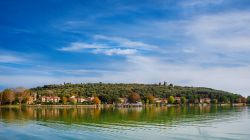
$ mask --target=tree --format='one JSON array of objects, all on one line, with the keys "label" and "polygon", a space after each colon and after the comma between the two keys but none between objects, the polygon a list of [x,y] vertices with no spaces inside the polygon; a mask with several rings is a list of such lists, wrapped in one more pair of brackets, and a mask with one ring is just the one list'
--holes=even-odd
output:
[{"label": "tree", "polygon": [[67,104],[68,98],[63,96],[62,98],[62,102],[63,104]]},{"label": "tree", "polygon": [[[42,87],[31,88],[32,92],[36,92],[39,96],[50,95],[55,97],[57,93],[61,93],[59,95],[70,98],[69,97],[73,96],[71,94],[75,94],[79,97],[80,96],[88,97],[95,96],[99,97],[102,103],[110,103],[117,102],[117,98],[124,98],[130,96],[131,92],[135,92],[139,94],[141,98],[145,104],[151,102],[146,98],[149,93],[156,98],[165,98],[171,96],[176,96],[180,97],[185,96],[190,103],[198,103],[199,99],[205,98],[216,99],[219,103],[219,98],[225,96],[231,102],[236,103],[237,99],[241,98],[241,95],[231,93],[223,91],[213,89],[209,88],[197,87],[184,87],[166,83],[165,86],[158,86],[158,84],[135,84],[137,83],[129,84],[122,84],[96,83],[92,83],[74,84],[66,83],[63,85],[46,85]],[[164,83],[161,84],[164,85]],[[180,102],[180,100],[177,101]]]},{"label": "tree", "polygon": [[187,102],[186,97],[182,96],[184,97],[181,97],[181,102],[182,104],[186,104],[186,100]]},{"label": "tree", "polygon": [[168,99],[168,103],[173,104],[175,101],[174,97],[172,96],[171,95]]},{"label": "tree", "polygon": [[101,102],[99,98],[98,97],[94,97],[93,102],[95,104],[101,104]]},{"label": "tree", "polygon": [[247,99],[247,104],[250,104],[250,96],[248,96]]},{"label": "tree", "polygon": [[0,92],[0,105],[2,105],[2,92]]},{"label": "tree", "polygon": [[26,99],[26,104],[33,104],[34,101],[32,96],[27,96]]},{"label": "tree", "polygon": [[247,99],[245,97],[241,97],[241,103],[245,103],[243,104],[247,103]]},{"label": "tree", "polygon": [[75,104],[77,103],[77,99],[75,98],[69,98],[70,103]]},{"label": "tree", "polygon": [[154,102],[154,96],[149,94],[150,95],[146,95],[146,96],[142,98],[142,102],[146,104],[153,104]]},{"label": "tree", "polygon": [[29,96],[30,96],[31,92],[30,90],[24,90],[24,91],[17,93],[18,98],[17,96],[19,103],[20,105],[23,101],[24,100],[26,99],[26,101]]},{"label": "tree", "polygon": [[140,95],[138,94],[139,93],[133,92],[129,94],[128,98],[128,102],[131,103],[137,103],[140,99]]},{"label": "tree", "polygon": [[7,103],[12,104],[12,103],[15,99],[15,93],[10,89],[5,89],[2,94],[4,95],[2,95],[3,97],[2,98],[4,103]]},{"label": "tree", "polygon": [[168,83],[164,81],[164,84],[162,85],[166,86],[167,84]]},{"label": "tree", "polygon": [[216,104],[218,103],[218,100],[217,99],[213,99],[212,98],[211,103]]},{"label": "tree", "polygon": [[111,103],[118,103],[119,101],[119,100],[118,96],[112,96],[111,99]]},{"label": "tree", "polygon": [[169,87],[174,87],[172,83],[171,84],[170,82]]},{"label": "tree", "polygon": [[222,96],[220,97],[219,98],[219,103],[228,103],[229,101],[227,97],[226,96]]},{"label": "tree", "polygon": [[149,104],[153,104],[154,102],[154,96],[153,95],[149,95],[148,97],[147,95],[147,98],[149,102]]}]

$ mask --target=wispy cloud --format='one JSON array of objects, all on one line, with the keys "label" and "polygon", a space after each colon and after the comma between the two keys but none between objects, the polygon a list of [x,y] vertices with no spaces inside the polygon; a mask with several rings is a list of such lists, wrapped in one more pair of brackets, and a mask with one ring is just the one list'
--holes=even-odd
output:
[{"label": "wispy cloud", "polygon": [[[81,83],[82,82],[123,82],[127,83],[131,82],[148,83],[152,83],[166,80],[175,84],[187,86],[202,86],[225,90],[246,95],[250,89],[248,85],[250,81],[249,77],[250,73],[250,67],[227,68],[223,67],[207,68],[202,68],[198,66],[187,64],[182,65],[174,64],[169,63],[164,61],[159,57],[138,56],[130,55],[127,60],[122,66],[120,71],[112,70],[97,70],[71,69],[67,70],[63,69],[52,68],[51,71],[47,71],[47,74],[41,71],[45,71],[40,69],[41,73],[37,69],[25,71],[21,73],[13,75],[0,74],[0,83],[6,87],[17,86],[23,86],[28,87],[37,86],[45,84],[59,84],[65,82]],[[59,72],[63,74],[60,76],[53,75],[54,72]],[[89,73],[93,73],[95,74],[89,77]],[[21,83],[18,81],[26,81]]]},{"label": "wispy cloud", "polygon": [[[250,90],[248,86],[250,74],[250,19],[249,2],[246,0],[241,1],[221,0],[199,0],[165,1],[160,0],[153,3],[151,1],[137,2],[118,2],[108,1],[107,5],[113,5],[110,7],[101,7],[96,9],[95,2],[91,4],[80,4],[75,7],[74,4],[66,5],[73,7],[65,9],[74,9],[65,13],[61,13],[53,19],[44,17],[44,26],[37,25],[35,21],[28,25],[34,29],[39,26],[39,31],[31,35],[24,31],[18,31],[12,32],[9,36],[9,29],[5,28],[7,36],[3,37],[5,43],[0,42],[7,50],[10,45],[12,51],[16,49],[19,53],[0,52],[0,83],[5,86],[22,84],[29,86],[67,82],[139,82],[152,83],[165,80],[177,84],[195,86],[204,86],[242,93],[247,95]],[[40,52],[44,57],[31,56],[25,52],[40,51],[41,49],[46,50]],[[26,60],[33,61],[27,67]],[[17,36],[19,32],[28,36]],[[4,64],[2,63],[18,63],[18,65]],[[59,48],[53,48],[53,46],[64,45]],[[14,42],[8,43],[12,39],[19,40]],[[34,65],[42,65],[38,69]],[[95,55],[83,55],[80,53],[89,54]],[[6,15],[6,19],[11,17]],[[60,52],[54,52],[55,49]]]},{"label": "wispy cloud", "polygon": [[188,8],[193,7],[198,7],[198,6],[200,7],[212,5],[217,5],[222,3],[226,0],[185,0],[187,1],[180,2],[180,5],[184,7],[190,7]]},{"label": "wispy cloud", "polygon": [[143,42],[137,41],[133,41],[125,38],[109,36],[100,35],[96,35],[93,37],[97,40],[104,40],[113,42],[118,43],[120,47],[129,48],[136,48],[144,50],[149,50],[153,49],[158,48],[157,46],[149,44],[147,44]]},{"label": "wispy cloud", "polygon": [[175,20],[161,20],[145,21],[138,25],[128,27],[128,31],[134,30],[136,33],[132,33],[124,31],[125,36],[136,36],[140,37],[141,33],[144,33],[142,37],[148,40],[157,42],[161,42],[158,46],[158,51],[153,53],[156,55],[160,55],[164,58],[179,61],[177,60],[187,63],[199,65],[208,64],[212,64],[209,66],[213,66],[213,64],[220,64],[221,66],[233,64],[237,67],[237,64],[242,65],[249,65],[250,61],[249,54],[250,56],[250,40],[247,38],[250,38],[250,30],[249,26],[250,22],[250,11],[227,11],[214,14],[206,14],[198,15],[191,17],[187,19]]},{"label": "wispy cloud", "polygon": [[124,56],[130,55],[134,55],[138,52],[137,51],[136,49],[125,49],[115,48],[113,49],[95,49],[93,52],[96,54],[103,54],[111,56],[114,55],[126,55]]},{"label": "wispy cloud", "polygon": [[192,39],[191,43],[197,43],[213,47],[227,49],[232,49],[235,51],[239,51],[247,49],[249,50],[250,48],[250,26],[249,28],[250,20],[250,12],[248,11],[238,11],[234,12],[227,12],[221,13],[214,15],[206,15],[200,16],[189,22],[186,26],[186,30],[187,36],[191,36],[193,40]]},{"label": "wispy cloud", "polygon": [[68,47],[63,47],[57,50],[61,51],[76,52],[80,52],[85,49],[98,49],[109,48],[109,46],[101,45],[103,44],[91,44],[80,42],[75,42],[71,43]]},{"label": "wispy cloud", "polygon": [[0,57],[0,63],[17,63],[21,62],[25,60],[24,58],[13,55],[3,54],[1,54]]},{"label": "wispy cloud", "polygon": [[58,49],[59,51],[74,52],[80,52],[87,51],[91,52],[95,54],[102,54],[110,56],[115,55],[133,55],[137,53],[139,51],[137,50],[142,50],[147,51],[158,48],[157,46],[148,44],[142,42],[136,41],[132,41],[128,39],[124,38],[116,37],[112,37],[100,35],[96,35],[95,34],[93,42],[97,42],[93,44],[80,42],[74,42],[69,45],[70,46],[60,48]]}]

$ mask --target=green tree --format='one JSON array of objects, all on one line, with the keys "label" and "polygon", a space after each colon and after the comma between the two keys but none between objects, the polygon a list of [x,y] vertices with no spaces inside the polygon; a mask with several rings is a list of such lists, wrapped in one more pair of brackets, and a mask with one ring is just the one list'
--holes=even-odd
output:
[{"label": "green tree", "polygon": [[228,103],[229,101],[227,97],[225,96],[220,96],[219,99],[219,103]]},{"label": "green tree", "polygon": [[211,103],[216,104],[218,103],[218,100],[217,99],[213,99],[212,98]]},{"label": "green tree", "polygon": [[181,102],[182,104],[186,104],[187,100],[186,101],[186,97],[182,96],[184,97],[181,97]]},{"label": "green tree", "polygon": [[250,104],[250,96],[248,96],[247,99],[247,104]]},{"label": "green tree", "polygon": [[114,95],[111,97],[111,103],[119,103],[119,99],[118,96]]},{"label": "green tree", "polygon": [[172,96],[171,95],[168,99],[168,103],[173,104],[175,101],[174,97]]},{"label": "green tree", "polygon": [[198,99],[206,98],[217,99],[217,101],[223,101],[218,98],[227,98],[231,103],[235,103],[239,101],[238,99],[241,98],[241,95],[231,93],[223,91],[213,89],[209,88],[197,87],[184,87],[171,84],[163,86],[159,86],[158,84],[135,84],[137,83],[129,84],[125,84],[95,83],[89,83],[83,84],[85,83],[77,84],[66,83],[63,85],[45,85],[42,87],[31,88],[32,92],[36,92],[38,96],[45,96],[43,95],[52,96],[57,96],[58,94],[69,98],[74,94],[79,97],[80,96],[88,97],[95,96],[99,97],[102,103],[111,103],[116,102],[117,98],[122,98],[129,97],[132,91],[138,93],[140,97],[145,104],[150,102],[147,97],[148,93],[152,94],[156,98],[165,98],[170,96],[187,97],[190,103],[198,103]]}]

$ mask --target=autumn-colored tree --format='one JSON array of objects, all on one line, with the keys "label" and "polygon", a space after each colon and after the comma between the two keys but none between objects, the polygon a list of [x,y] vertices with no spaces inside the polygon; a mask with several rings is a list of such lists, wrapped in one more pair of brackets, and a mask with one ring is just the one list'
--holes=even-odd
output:
[{"label": "autumn-colored tree", "polygon": [[241,103],[247,103],[247,99],[245,97],[241,97]]},{"label": "autumn-colored tree", "polygon": [[69,98],[70,103],[75,104],[77,103],[77,99],[75,98]]},{"label": "autumn-colored tree", "polygon": [[29,104],[33,104],[34,101],[32,96],[27,96],[26,99],[26,103]]},{"label": "autumn-colored tree", "polygon": [[137,103],[140,99],[140,95],[137,93],[133,92],[131,93],[130,93],[128,97],[128,101],[131,103]]},{"label": "autumn-colored tree", "polygon": [[6,103],[12,104],[12,103],[15,99],[15,92],[14,94],[13,90],[9,89],[5,89],[2,94],[3,94],[2,97],[3,102]]},{"label": "autumn-colored tree", "polygon": [[20,105],[24,100],[29,101],[31,101],[27,98],[31,95],[31,91],[29,90],[24,90],[24,91],[17,93],[18,98],[17,96],[19,103]]},{"label": "autumn-colored tree", "polygon": [[174,97],[172,96],[171,95],[168,99],[168,103],[173,104],[175,101]]},{"label": "autumn-colored tree", "polygon": [[94,97],[93,102],[95,104],[101,104],[101,102],[99,98],[98,97]]},{"label": "autumn-colored tree", "polygon": [[149,104],[153,104],[154,102],[154,98],[156,98],[152,95],[148,95],[147,98],[149,102]]},{"label": "autumn-colored tree", "polygon": [[62,97],[62,100],[63,104],[67,104],[68,98],[66,97]]},{"label": "autumn-colored tree", "polygon": [[3,101],[2,100],[2,92],[0,92],[0,105],[1,105]]}]

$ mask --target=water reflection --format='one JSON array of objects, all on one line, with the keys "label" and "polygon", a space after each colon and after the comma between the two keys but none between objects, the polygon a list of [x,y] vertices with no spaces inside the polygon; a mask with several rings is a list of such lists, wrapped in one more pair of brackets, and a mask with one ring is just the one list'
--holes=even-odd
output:
[{"label": "water reflection", "polygon": [[156,107],[134,108],[63,108],[45,107],[39,108],[33,107],[11,108],[0,108],[0,116],[1,122],[12,124],[25,124],[31,121],[43,122],[56,123],[70,125],[74,124],[81,125],[93,125],[101,127],[107,127],[107,125],[122,126],[131,126],[135,127],[148,125],[155,126],[175,126],[181,124],[198,123],[202,120],[202,124],[212,121],[218,121],[221,119],[225,119],[236,118],[242,110],[247,109],[244,107],[218,106],[178,106],[174,107]]}]

